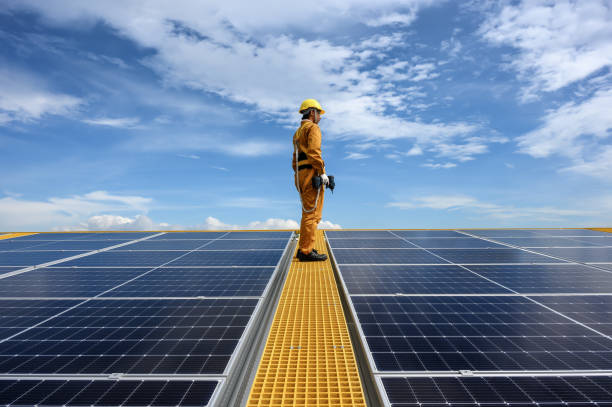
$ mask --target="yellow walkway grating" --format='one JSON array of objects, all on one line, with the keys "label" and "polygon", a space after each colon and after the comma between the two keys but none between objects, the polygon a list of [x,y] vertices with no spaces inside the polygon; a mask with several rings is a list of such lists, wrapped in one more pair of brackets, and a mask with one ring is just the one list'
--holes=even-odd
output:
[{"label": "yellow walkway grating", "polygon": [[592,230],[604,232],[612,233],[612,228],[591,228]]},{"label": "yellow walkway grating", "polygon": [[25,232],[23,233],[13,233],[1,234],[0,236],[0,240],[7,239],[9,239],[17,237],[31,235],[36,233],[29,232]]},{"label": "yellow walkway grating", "polygon": [[[330,261],[322,262],[300,262],[294,257],[284,286],[247,404],[248,407],[271,406],[365,406],[365,400],[335,278]],[[321,253],[327,253],[323,231],[317,231],[315,247]]]}]

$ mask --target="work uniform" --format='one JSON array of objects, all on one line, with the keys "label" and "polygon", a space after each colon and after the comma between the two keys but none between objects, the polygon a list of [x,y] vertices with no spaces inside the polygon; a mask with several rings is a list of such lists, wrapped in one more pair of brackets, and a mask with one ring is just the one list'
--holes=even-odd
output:
[{"label": "work uniform", "polygon": [[[295,133],[293,138],[294,148],[297,147],[298,157],[298,161],[296,164],[295,154],[294,150],[292,167],[298,174],[296,181],[296,187],[298,181],[302,204],[302,215],[300,229],[299,248],[303,254],[308,254],[314,249],[315,235],[318,223],[321,221],[325,188],[322,186],[318,191],[312,187],[312,178],[316,175],[320,175],[325,173],[325,166],[321,154],[321,132],[319,126],[310,120],[302,120],[300,128]],[[316,209],[312,210],[315,206],[318,194],[318,201],[316,205]]]}]

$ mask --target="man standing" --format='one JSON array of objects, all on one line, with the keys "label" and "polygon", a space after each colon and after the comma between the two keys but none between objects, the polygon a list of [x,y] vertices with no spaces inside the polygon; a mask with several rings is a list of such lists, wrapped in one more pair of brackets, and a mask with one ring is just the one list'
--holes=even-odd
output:
[{"label": "man standing", "polygon": [[[302,206],[302,214],[300,228],[300,235],[297,256],[300,261],[323,261],[327,259],[326,254],[320,254],[314,249],[315,233],[322,216],[323,202],[325,185],[330,182],[325,172],[325,166],[321,154],[321,132],[318,125],[321,115],[325,113],[318,101],[314,99],[307,99],[302,104],[299,111],[302,115],[301,125],[294,135],[293,140],[294,150],[292,166],[295,173],[295,183],[301,198]],[[322,185],[317,189],[313,188],[312,180],[314,176],[320,176]]]}]

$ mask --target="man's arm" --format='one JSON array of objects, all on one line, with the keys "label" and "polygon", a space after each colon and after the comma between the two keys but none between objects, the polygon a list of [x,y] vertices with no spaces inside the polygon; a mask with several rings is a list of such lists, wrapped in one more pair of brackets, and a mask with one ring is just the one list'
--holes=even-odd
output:
[{"label": "man's arm", "polygon": [[308,147],[306,153],[308,157],[309,161],[315,170],[317,174],[325,174],[325,166],[324,162],[322,158],[321,149],[321,133],[320,129],[318,125],[314,124],[309,130],[308,139]]}]

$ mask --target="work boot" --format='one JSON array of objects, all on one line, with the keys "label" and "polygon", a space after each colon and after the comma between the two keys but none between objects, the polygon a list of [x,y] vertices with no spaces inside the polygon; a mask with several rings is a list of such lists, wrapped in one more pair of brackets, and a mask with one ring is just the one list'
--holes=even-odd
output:
[{"label": "work boot", "polygon": [[[298,249],[296,256],[296,258],[299,258],[299,256],[301,252],[302,251]],[[318,251],[317,250],[313,248],[312,251],[313,252],[317,254],[318,254]]]},{"label": "work boot", "polygon": [[303,261],[323,261],[327,260],[327,255],[325,254],[320,254],[318,253],[313,249],[310,253],[306,255],[301,252],[301,250],[298,250],[297,258],[302,262]]}]

